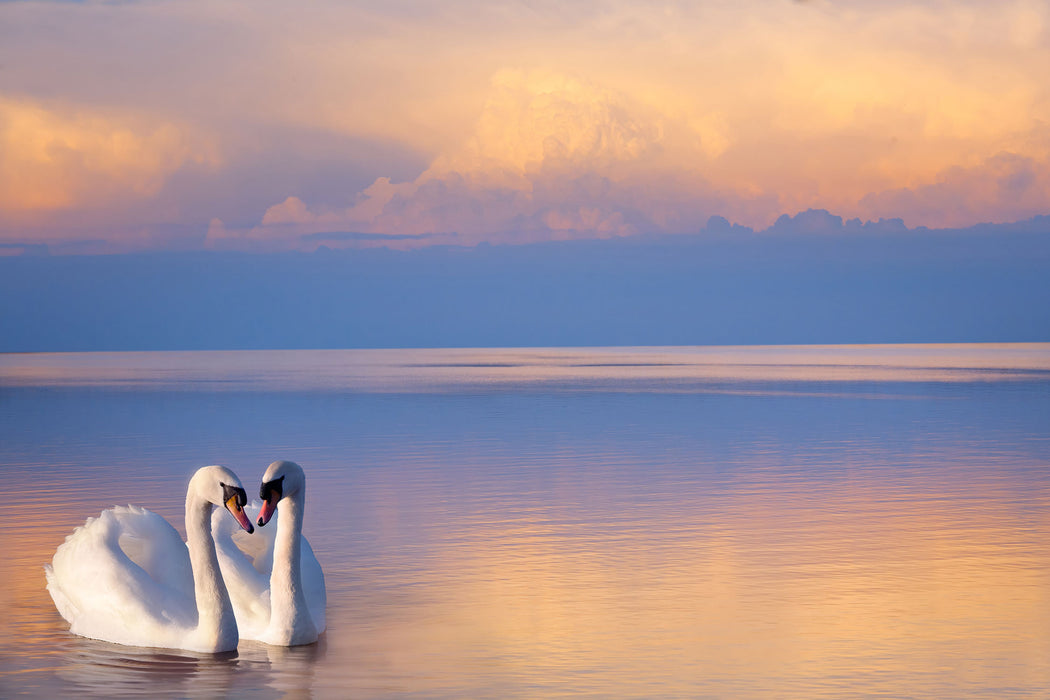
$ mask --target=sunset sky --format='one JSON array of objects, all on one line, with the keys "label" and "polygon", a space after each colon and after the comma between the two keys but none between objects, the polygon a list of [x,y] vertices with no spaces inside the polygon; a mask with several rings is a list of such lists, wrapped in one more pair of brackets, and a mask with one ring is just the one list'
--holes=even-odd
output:
[{"label": "sunset sky", "polygon": [[159,249],[306,250],[339,245],[517,242],[700,231],[714,215],[761,231],[782,215],[818,208],[848,219],[902,218],[906,226],[940,228],[1019,221],[1050,212],[1050,5],[1042,1],[792,0],[665,2],[606,0],[467,3],[460,1],[315,2],[160,0],[147,2],[0,2],[0,245],[48,244],[54,252],[112,252]]}]

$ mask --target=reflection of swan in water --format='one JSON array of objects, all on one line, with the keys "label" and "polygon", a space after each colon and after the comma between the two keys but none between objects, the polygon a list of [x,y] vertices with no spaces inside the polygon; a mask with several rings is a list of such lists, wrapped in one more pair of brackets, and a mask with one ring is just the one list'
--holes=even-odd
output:
[{"label": "reflection of swan in water", "polygon": [[322,639],[316,644],[295,647],[267,646],[266,652],[271,672],[267,685],[278,691],[284,700],[312,699],[317,662],[324,654],[326,642]]},{"label": "reflection of swan in water", "polygon": [[240,662],[237,651],[216,654],[177,650],[164,650],[123,646],[100,641],[82,640],[71,646],[63,658],[64,664],[53,670],[57,677],[68,685],[46,688],[46,694],[55,697],[95,696],[103,694],[107,697],[147,697],[159,695],[168,697],[199,698],[228,697],[239,670]]},{"label": "reflection of swan in water", "polygon": [[[213,526],[221,569],[228,586],[242,639],[258,640],[273,645],[290,646],[313,643],[325,628],[326,595],[323,571],[302,531],[305,502],[305,478],[302,468],[294,462],[278,461],[270,464],[263,477],[260,495],[263,501],[258,517],[259,532],[250,538],[237,533],[227,520],[213,517]],[[277,511],[276,528],[262,528]]]},{"label": "reflection of swan in water", "polygon": [[248,695],[272,695],[288,700],[313,699],[317,664],[326,654],[326,644],[323,636],[316,644],[293,647],[273,646],[242,640],[235,651],[217,654],[123,646],[100,641],[70,638],[59,643],[62,648],[57,667],[46,674],[54,674],[51,682],[42,679],[40,694],[55,697],[149,697],[156,696],[210,699],[236,696],[235,687],[256,689]]},{"label": "reflection of swan in water", "polygon": [[265,683],[266,687],[275,690],[283,700],[312,699],[316,694],[315,685],[319,662],[326,656],[326,637],[322,635],[315,644],[292,646],[271,645],[250,641],[242,641],[237,650],[239,665],[243,668],[251,669],[254,677]]},{"label": "reflection of swan in water", "polygon": [[75,530],[57,550],[50,565],[45,565],[47,587],[61,615],[71,624],[70,631],[79,635],[126,645],[174,648],[213,653],[237,648],[238,630],[227,589],[221,577],[210,527],[213,505],[224,505],[248,533],[254,530],[243,509],[247,497],[239,479],[229,470],[218,465],[200,468],[189,481],[185,507],[187,541],[184,545],[176,530],[158,514],[135,506],[110,508]]}]

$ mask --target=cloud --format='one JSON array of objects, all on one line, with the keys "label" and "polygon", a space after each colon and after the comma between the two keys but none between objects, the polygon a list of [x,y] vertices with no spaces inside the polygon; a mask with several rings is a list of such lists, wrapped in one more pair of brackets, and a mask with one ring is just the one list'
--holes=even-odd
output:
[{"label": "cloud", "polygon": [[311,223],[317,221],[318,217],[309,212],[304,202],[297,197],[291,196],[281,203],[268,208],[262,219],[263,226],[296,223]]},{"label": "cloud", "polygon": [[0,257],[19,256],[41,256],[50,254],[49,247],[45,244],[4,243],[0,243]]},{"label": "cloud", "polygon": [[27,220],[35,213],[74,209],[98,209],[123,200],[148,198],[156,195],[169,176],[188,163],[218,165],[218,156],[206,144],[194,141],[186,132],[170,122],[85,108],[56,107],[0,95],[0,215]]},{"label": "cloud", "polygon": [[418,235],[405,234],[401,235],[373,234],[357,232],[320,232],[302,236],[303,240],[326,242],[330,243],[350,240],[359,241],[394,240],[406,240],[427,238],[426,234]]},{"label": "cloud", "polygon": [[899,188],[866,196],[861,202],[868,210],[878,212],[895,212],[917,224],[949,226],[966,226],[978,222],[1002,222],[1023,219],[1047,212],[1050,207],[1050,161],[1003,151],[974,167],[953,167],[940,174],[935,182],[911,188]]},{"label": "cloud", "polygon": [[[244,232],[244,240],[268,240],[272,245],[301,246],[313,240],[302,236],[326,230],[353,230],[383,235],[427,235],[427,242],[518,242],[655,233],[689,233],[701,230],[712,215],[761,229],[771,224],[796,231],[837,230],[843,226],[808,213],[796,219],[775,218],[784,211],[822,210],[826,202],[856,220],[873,218],[881,231],[896,228],[879,222],[907,219],[911,225],[966,225],[981,221],[1007,221],[1034,215],[1050,207],[1046,157],[1030,145],[1031,156],[1001,153],[969,168],[952,167],[924,177],[926,167],[913,164],[906,169],[919,184],[911,187],[870,190],[871,186],[893,181],[890,153],[875,154],[880,144],[861,135],[870,120],[890,118],[876,113],[855,115],[838,134],[812,135],[801,125],[793,138],[780,131],[777,142],[751,141],[736,134],[696,127],[696,121],[605,85],[549,71],[501,70],[491,80],[491,91],[470,135],[456,147],[436,155],[430,166],[414,180],[396,183],[383,176],[361,191],[349,208],[312,207],[301,197],[290,197],[266,210],[259,225]],[[842,175],[843,189],[832,190],[821,172]],[[767,167],[755,163],[756,148],[766,149]],[[733,171],[750,173],[745,180],[734,180]],[[1029,142],[1038,143],[1038,130]]]},{"label": "cloud", "polygon": [[1050,159],[1050,86],[1043,75],[1050,60],[1050,7],[1038,1],[934,3],[907,0],[707,2],[665,2],[658,7],[621,0],[582,0],[569,6],[551,2],[348,3],[320,0],[307,12],[280,0],[222,3],[188,0],[178,3],[0,3],[0,53],[6,93],[0,108],[0,239],[22,238],[27,223],[39,241],[105,237],[116,246],[153,240],[147,229],[181,230],[187,244],[309,248],[318,232],[351,231],[381,236],[427,235],[426,242],[516,241],[702,230],[711,216],[763,230],[784,214],[824,208],[850,219],[902,218],[910,225],[944,226],[1011,220],[1050,210],[1045,171]]},{"label": "cloud", "polygon": [[858,217],[844,221],[842,217],[821,209],[810,209],[793,215],[784,214],[765,232],[781,236],[801,235],[806,236],[865,233],[870,234],[892,234],[907,233],[909,229],[901,218],[882,219],[862,222]]},{"label": "cloud", "polygon": [[[577,78],[544,71],[503,70],[492,77],[491,92],[471,134],[460,146],[438,155],[427,170],[410,182],[395,183],[383,176],[359,193],[352,205],[344,209],[310,208],[300,197],[290,197],[266,210],[259,226],[243,233],[246,240],[285,238],[291,245],[320,230],[341,227],[378,234],[420,236],[468,244],[483,240],[518,242],[548,239],[621,236],[652,230],[687,232],[700,230],[713,213],[739,214],[745,203],[723,197],[700,175],[699,166],[711,160],[700,136],[684,121],[662,113],[615,90]],[[683,169],[683,157],[694,164]]]}]

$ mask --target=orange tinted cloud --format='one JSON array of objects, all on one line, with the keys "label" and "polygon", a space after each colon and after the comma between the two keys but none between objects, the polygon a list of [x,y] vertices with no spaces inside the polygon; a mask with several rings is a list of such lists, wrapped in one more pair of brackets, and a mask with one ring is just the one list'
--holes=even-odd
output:
[{"label": "orange tinted cloud", "polygon": [[193,144],[177,126],[164,121],[149,123],[139,118],[85,110],[53,109],[34,102],[0,97],[0,211],[12,217],[29,218],[35,213],[77,208],[97,209],[123,198],[145,198],[156,194],[170,175],[188,161],[215,163],[216,158],[209,150]]},{"label": "orange tinted cloud", "polygon": [[[46,25],[105,15],[95,35],[76,35],[80,73],[47,69],[54,56],[13,69],[26,96],[37,83],[69,98],[63,104],[108,105],[54,111],[44,99],[0,102],[0,110],[19,132],[0,167],[8,187],[0,203],[0,217],[22,212],[75,211],[101,201],[117,212],[166,189],[179,164],[211,159],[236,200],[257,203],[232,219],[201,198],[172,194],[173,210],[199,222],[228,219],[210,227],[212,244],[296,246],[300,234],[337,230],[385,234],[438,234],[424,240],[507,240],[696,231],[712,214],[762,229],[782,214],[820,207],[845,217],[902,217],[908,225],[946,226],[1012,220],[1050,211],[1050,91],[1044,73],[1050,62],[1050,7],[1030,0],[996,3],[854,2],[665,3],[658,8],[613,0],[588,0],[570,7],[493,3],[480,8],[462,3],[387,5],[320,3],[306,15],[279,1],[224,7],[190,1],[177,6],[0,6],[30,29],[11,39],[21,51],[49,45]],[[354,175],[340,195],[307,184],[267,193],[268,205],[258,205],[258,189],[276,176],[245,165],[261,151],[279,149],[303,131],[339,145],[351,140],[389,144],[419,156],[416,171],[349,147],[344,169]],[[121,44],[110,33],[132,24],[151,44]],[[191,133],[213,133],[223,152],[222,164]],[[147,124],[127,114],[163,114]],[[158,29],[173,20],[181,29],[175,35]],[[164,75],[169,89],[158,89],[153,73]],[[190,51],[178,36],[198,39]]]}]

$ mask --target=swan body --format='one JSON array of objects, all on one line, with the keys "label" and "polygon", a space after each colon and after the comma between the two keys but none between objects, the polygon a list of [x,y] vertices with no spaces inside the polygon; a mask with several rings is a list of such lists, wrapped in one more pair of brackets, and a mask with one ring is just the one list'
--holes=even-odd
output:
[{"label": "swan body", "polygon": [[[305,477],[300,466],[293,462],[279,461],[271,464],[264,475],[261,490],[262,504],[248,506],[253,518],[258,515],[259,532],[250,538],[234,530],[228,521],[214,516],[212,524],[222,574],[229,588],[233,606],[242,638],[280,646],[292,646],[314,643],[325,628],[326,592],[323,571],[302,531],[305,502]],[[276,527],[263,527],[276,514]]]},{"label": "swan body", "polygon": [[51,563],[45,566],[48,590],[60,614],[70,623],[70,631],[81,636],[127,645],[173,648],[212,653],[236,649],[239,635],[229,595],[220,574],[210,522],[214,505],[226,506],[246,531],[253,529],[242,509],[246,498],[239,479],[225,467],[211,466],[198,470],[190,481],[186,497],[186,544],[172,525],[154,512],[135,506],[110,508],[73,531],[57,549]]}]

